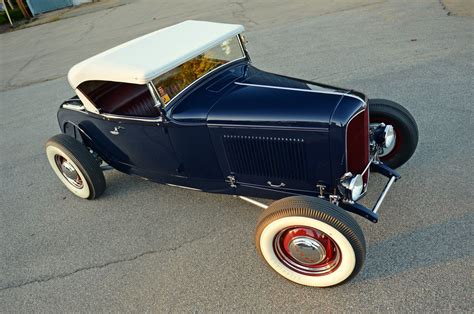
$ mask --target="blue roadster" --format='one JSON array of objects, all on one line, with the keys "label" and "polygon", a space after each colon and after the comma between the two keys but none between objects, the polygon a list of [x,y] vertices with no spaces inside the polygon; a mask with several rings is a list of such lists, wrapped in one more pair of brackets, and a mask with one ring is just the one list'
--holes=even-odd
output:
[{"label": "blue roadster", "polygon": [[[258,251],[271,268],[291,281],[308,286],[325,287],[336,285],[353,278],[363,267],[366,249],[363,233],[348,211],[377,222],[379,209],[392,184],[401,177],[394,169],[408,161],[416,149],[418,138],[416,121],[407,110],[393,101],[368,98],[360,92],[266,72],[258,69],[252,65],[241,25],[187,21],[138,38],[92,57],[76,65],[69,71],[68,78],[77,96],[64,102],[57,113],[61,133],[49,139],[46,145],[46,154],[55,173],[68,189],[82,199],[98,198],[105,190],[104,170],[113,169],[168,185],[207,192],[235,195],[264,209],[257,225],[256,244]],[[373,208],[368,208],[357,202],[367,193],[371,171],[386,176],[387,182]],[[277,200],[268,206],[251,197]]]}]

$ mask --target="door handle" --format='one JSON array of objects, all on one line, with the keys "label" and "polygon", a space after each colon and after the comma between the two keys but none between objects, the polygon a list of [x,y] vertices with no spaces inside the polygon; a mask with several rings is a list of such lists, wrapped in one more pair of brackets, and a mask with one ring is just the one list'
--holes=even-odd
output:
[{"label": "door handle", "polygon": [[109,132],[113,135],[119,135],[120,133],[119,129],[120,130],[121,129],[125,129],[124,127],[120,126],[116,127],[114,127],[114,129]]},{"label": "door handle", "polygon": [[276,187],[277,188],[286,186],[285,183],[281,182],[280,184],[272,184],[272,183],[271,181],[267,181],[267,184],[272,187]]}]

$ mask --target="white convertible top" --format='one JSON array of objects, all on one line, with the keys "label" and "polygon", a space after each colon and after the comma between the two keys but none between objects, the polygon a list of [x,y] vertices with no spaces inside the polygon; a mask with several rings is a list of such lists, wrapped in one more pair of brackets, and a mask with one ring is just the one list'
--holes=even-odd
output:
[{"label": "white convertible top", "polygon": [[93,80],[110,81],[138,84],[145,84],[158,76],[199,55],[229,38],[244,31],[244,27],[241,25],[189,20],[148,34],[122,44],[83,61],[72,67],[68,74],[68,81],[75,90],[81,82]]}]

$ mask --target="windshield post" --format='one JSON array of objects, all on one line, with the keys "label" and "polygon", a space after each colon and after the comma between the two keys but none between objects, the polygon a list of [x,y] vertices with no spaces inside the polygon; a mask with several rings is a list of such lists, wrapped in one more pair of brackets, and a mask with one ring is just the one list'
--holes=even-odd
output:
[{"label": "windshield post", "polygon": [[250,56],[247,50],[246,43],[247,45],[248,41],[245,36],[241,33],[238,35],[239,41],[239,43],[242,50],[246,57],[247,57],[248,61],[251,61]]},{"label": "windshield post", "polygon": [[156,107],[160,112],[162,117],[164,117],[164,107],[159,98],[157,92],[153,83],[148,81],[147,86],[153,99],[155,103],[154,107]]}]

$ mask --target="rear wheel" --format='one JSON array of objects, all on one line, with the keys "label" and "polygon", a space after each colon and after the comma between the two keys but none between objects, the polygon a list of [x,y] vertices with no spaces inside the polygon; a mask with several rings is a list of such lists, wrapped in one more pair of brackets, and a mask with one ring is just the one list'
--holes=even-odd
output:
[{"label": "rear wheel", "polygon": [[369,99],[370,123],[371,127],[375,127],[381,123],[388,125],[392,125],[394,129],[394,140],[390,146],[383,149],[379,154],[380,160],[392,168],[398,168],[409,160],[415,151],[418,143],[418,128],[415,120],[408,110],[396,102],[384,99]]},{"label": "rear wheel", "polygon": [[295,196],[282,199],[273,203],[262,214],[257,225],[256,240],[257,250],[270,267],[288,280],[304,285],[318,287],[328,287],[342,283],[354,277],[362,268],[365,258],[365,240],[362,232],[355,220],[339,207],[324,200],[310,197]]},{"label": "rear wheel", "polygon": [[86,199],[93,199],[98,197],[104,192],[106,185],[104,176],[99,164],[86,147],[68,135],[62,134],[54,136],[47,141],[45,147],[48,160],[55,173],[58,177],[69,190],[79,197]]}]

